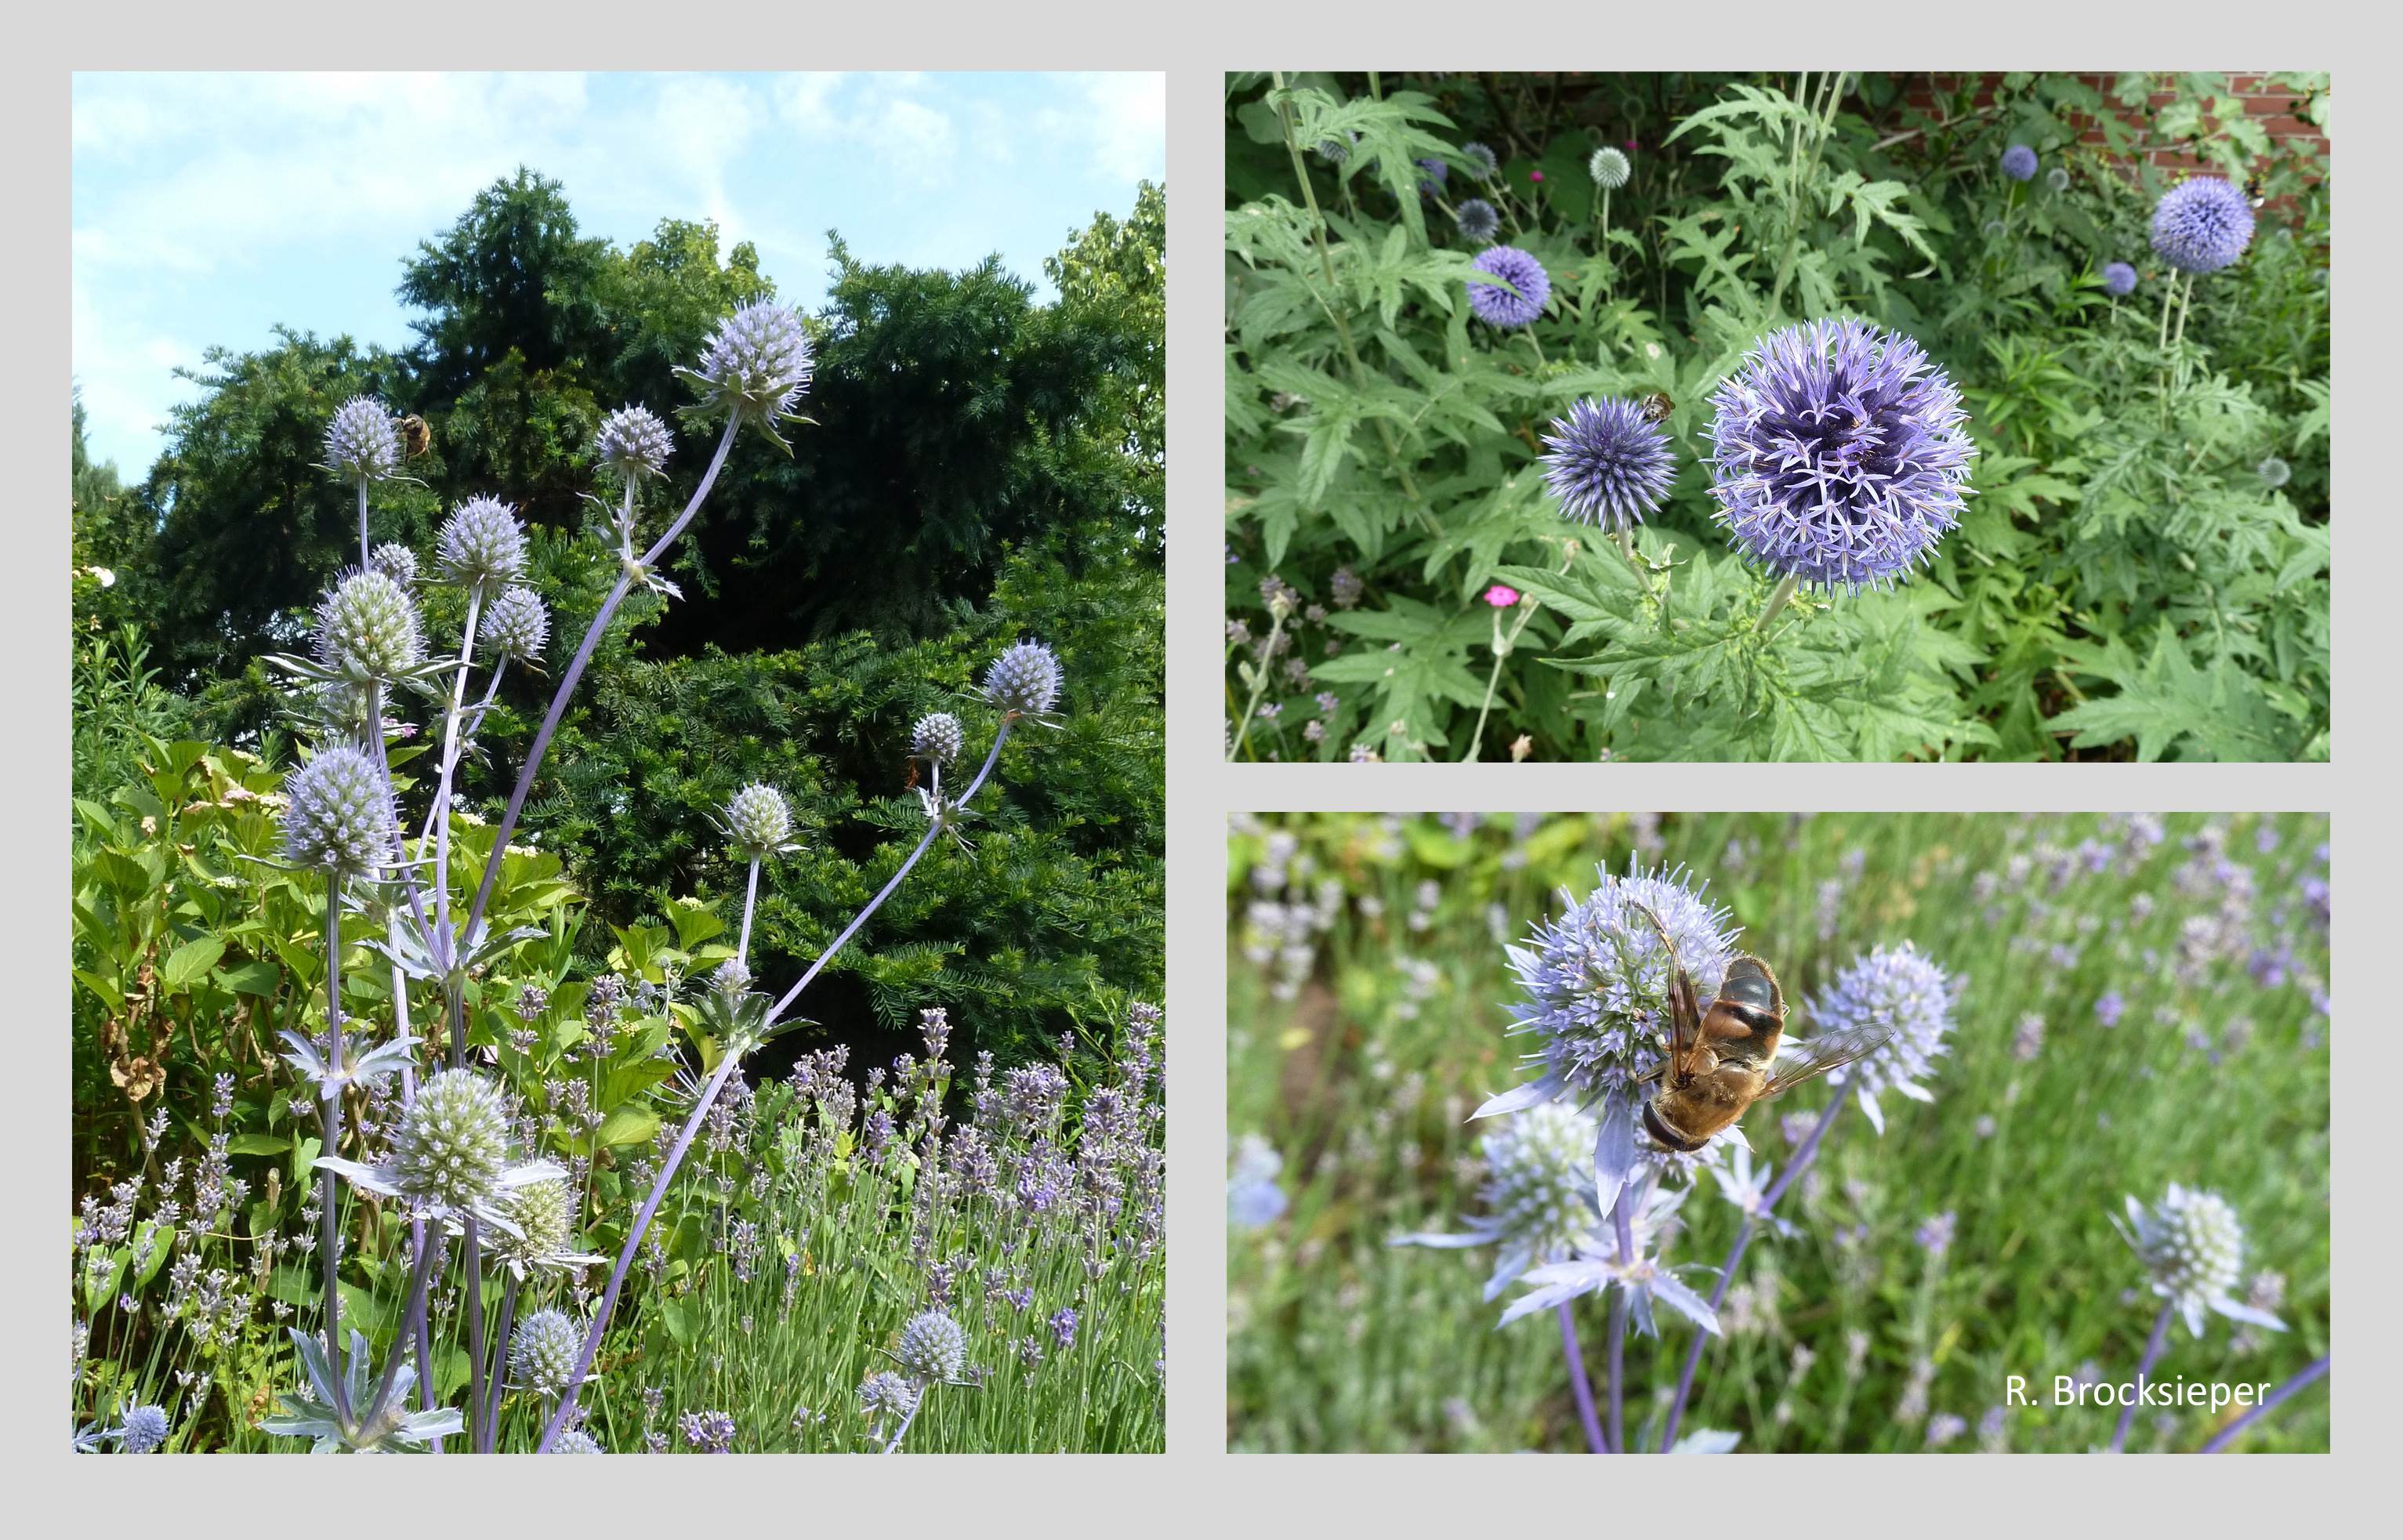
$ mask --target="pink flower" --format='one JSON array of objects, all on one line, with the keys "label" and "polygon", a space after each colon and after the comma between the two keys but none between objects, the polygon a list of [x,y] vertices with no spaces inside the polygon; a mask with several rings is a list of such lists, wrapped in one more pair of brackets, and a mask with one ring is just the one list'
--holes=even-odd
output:
[{"label": "pink flower", "polygon": [[1520,601],[1521,596],[1518,591],[1505,585],[1497,583],[1492,586],[1483,596],[1486,603],[1496,609],[1505,609],[1516,605]]},{"label": "pink flower", "polygon": [[1544,179],[1544,173],[1539,169],[1530,171],[1530,180],[1534,183],[1541,183]]}]

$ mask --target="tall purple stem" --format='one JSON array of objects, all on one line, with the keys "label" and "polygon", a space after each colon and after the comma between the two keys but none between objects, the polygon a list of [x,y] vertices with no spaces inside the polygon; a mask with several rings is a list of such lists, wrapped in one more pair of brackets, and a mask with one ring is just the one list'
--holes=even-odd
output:
[{"label": "tall purple stem", "polygon": [[[1623,1423],[1624,1378],[1623,1353],[1627,1311],[1627,1288],[1623,1283],[1611,1291],[1608,1352],[1608,1436],[1611,1450],[1621,1452],[1628,1450]],[[1633,1189],[1632,1184],[1623,1184],[1613,1210],[1618,1267],[1627,1269],[1635,1257],[1629,1205]]]},{"label": "tall purple stem", "polygon": [[2327,1375],[2330,1367],[2330,1357],[2323,1355],[2271,1394],[2257,1406],[2232,1422],[2202,1446],[2200,1452],[2223,1452],[2232,1441],[2271,1410],[2299,1392]]},{"label": "tall purple stem", "polygon": [[[2139,1394],[2164,1349],[2168,1330],[2174,1310],[2174,1304],[2165,1302],[2157,1317],[2146,1349],[2135,1372],[2135,1383]],[[2123,1406],[2110,1448],[2111,1452],[2122,1452],[2133,1421],[2137,1401],[2132,1398]]]},{"label": "tall purple stem", "polygon": [[1573,1394],[1590,1451],[1597,1453],[1611,1452],[1597,1414],[1595,1402],[1569,1303],[1563,1301],[1556,1307],[1563,1346]]}]

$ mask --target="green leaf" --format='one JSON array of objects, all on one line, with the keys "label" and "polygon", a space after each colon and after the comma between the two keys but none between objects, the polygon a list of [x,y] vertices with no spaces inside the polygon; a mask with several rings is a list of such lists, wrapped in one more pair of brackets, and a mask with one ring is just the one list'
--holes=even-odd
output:
[{"label": "green leaf", "polygon": [[224,941],[215,936],[202,936],[176,949],[168,958],[160,975],[166,988],[173,992],[184,992],[208,972],[223,955],[226,950]]}]

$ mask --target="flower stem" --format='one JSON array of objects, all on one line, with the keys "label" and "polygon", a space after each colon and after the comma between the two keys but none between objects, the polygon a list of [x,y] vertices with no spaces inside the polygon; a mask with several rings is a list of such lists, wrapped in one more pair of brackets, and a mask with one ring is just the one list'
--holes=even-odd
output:
[{"label": "flower stem", "polygon": [[371,554],[368,537],[368,478],[362,477],[356,480],[356,499],[360,541],[360,568],[363,572],[368,569]]},{"label": "flower stem", "polygon": [[1563,1352],[1573,1394],[1590,1451],[1597,1453],[1610,1452],[1597,1413],[1594,1399],[1569,1303],[1563,1301],[1556,1307]]},{"label": "flower stem", "polygon": [[757,881],[761,862],[755,856],[749,863],[746,883],[746,894],[738,947],[737,961],[747,967],[748,943],[756,904]]},{"label": "flower stem", "polygon": [[[1624,1284],[1611,1291],[1608,1347],[1608,1437],[1611,1450],[1623,1452],[1628,1450],[1623,1424],[1624,1377],[1623,1353],[1628,1292]],[[1613,1210],[1618,1265],[1624,1270],[1634,1259],[1631,1208],[1634,1186],[1623,1184]]]},{"label": "flower stem", "polygon": [[1275,655],[1277,642],[1286,617],[1285,605],[1271,605],[1272,623],[1271,631],[1259,649],[1251,691],[1234,743],[1229,752],[1230,760],[1240,758],[1268,682],[1270,665]]},{"label": "flower stem", "polygon": [[886,1443],[881,1452],[888,1455],[897,1451],[902,1441],[924,1401],[925,1390],[922,1387],[890,1441]]},{"label": "flower stem", "polygon": [[512,1272],[504,1277],[502,1299],[494,1341],[496,1357],[484,1408],[479,1418],[478,1447],[480,1452],[493,1453],[496,1444],[498,1408],[503,1394],[508,1345],[516,1310],[519,1283],[516,1274]]},{"label": "flower stem", "polygon": [[1799,589],[1800,580],[1799,576],[1790,575],[1780,580],[1757,616],[1753,629],[1757,633],[1765,631],[1771,620],[1785,608]]},{"label": "flower stem", "polygon": [[[2174,1304],[2165,1302],[2157,1317],[2146,1349],[2135,1372],[2135,1383],[2139,1393],[2162,1352],[2174,1312]],[[2111,1452],[2123,1452],[2135,1413],[2137,1400],[2132,1399],[2123,1406],[2110,1448]]]},{"label": "flower stem", "polygon": [[[318,1088],[325,1156],[339,1157],[341,1132],[340,1103],[343,1057],[340,996],[341,979],[340,909],[344,877],[339,870],[328,873],[326,937],[329,1083]],[[351,1412],[340,1336],[340,1300],[338,1277],[340,1231],[338,1217],[338,1190],[331,1169],[322,1169],[319,1181],[326,1353],[338,1413],[347,1421]]]},{"label": "flower stem", "polygon": [[2267,1396],[2259,1404],[2215,1435],[2201,1448],[2200,1452],[2223,1452],[2229,1444],[2271,1410],[2301,1390],[2327,1375],[2330,1367],[2330,1358],[2324,1354]]}]

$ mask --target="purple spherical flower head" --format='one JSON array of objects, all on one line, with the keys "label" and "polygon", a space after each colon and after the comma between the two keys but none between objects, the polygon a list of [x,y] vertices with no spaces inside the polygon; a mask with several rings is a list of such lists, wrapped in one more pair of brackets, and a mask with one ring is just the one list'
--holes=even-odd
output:
[{"label": "purple spherical flower head", "polygon": [[1507,245],[1493,245],[1479,255],[1471,264],[1477,271],[1506,281],[1512,288],[1473,283],[1467,291],[1471,308],[1479,318],[1495,326],[1511,327],[1528,326],[1541,314],[1549,298],[1550,285],[1547,272],[1539,261],[1524,251]]},{"label": "purple spherical flower head", "polygon": [[1464,201],[1455,211],[1457,228],[1464,238],[1470,241],[1482,242],[1490,240],[1499,230],[1500,217],[1493,204],[1483,199],[1472,198]]},{"label": "purple spherical flower head", "polygon": [[1914,340],[1854,320],[1824,319],[1775,332],[1713,395],[1713,490],[1733,543],[1778,574],[1830,589],[1882,586],[1931,554],[1943,534],[1957,525],[1975,450],[1965,431],[1960,393]]},{"label": "purple spherical flower head", "polygon": [[1555,420],[1546,437],[1545,477],[1566,519],[1616,531],[1631,527],[1657,510],[1674,482],[1676,472],[1668,437],[1660,425],[1646,419],[1640,405],[1625,399],[1576,401],[1565,417]]},{"label": "purple spherical flower head", "polygon": [[1830,1083],[1853,1087],[1865,1115],[1882,1134],[1884,1123],[1877,1093],[1884,1089],[1924,1103],[1934,1098],[1918,1081],[1932,1072],[1932,1060],[1945,1051],[1944,1040],[1952,1027],[1952,982],[1945,971],[1907,941],[1896,948],[1881,947],[1854,959],[1822,998],[1813,1001],[1803,1016],[1824,1033],[1881,1026],[1891,1034],[1867,1057],[1831,1073]]},{"label": "purple spherical flower head", "polygon": [[2032,178],[2039,167],[2036,153],[2026,146],[2014,144],[2007,148],[2001,158],[2000,165],[2004,173],[2014,181],[2024,182]]},{"label": "purple spherical flower head", "polygon": [[1430,158],[1417,160],[1414,163],[1423,173],[1417,187],[1423,196],[1435,196],[1441,192],[1448,180],[1448,164],[1441,160]]},{"label": "purple spherical flower head", "polygon": [[2106,293],[2114,297],[2122,297],[2132,292],[2138,284],[2138,274],[2132,265],[2120,262],[2113,262],[2105,265],[2102,271],[2102,278]]},{"label": "purple spherical flower head", "polygon": [[2183,273],[2203,273],[2217,271],[2235,262],[2251,240],[2255,228],[2254,212],[2241,190],[2223,178],[2198,177],[2187,181],[2164,195],[2157,205],[2151,222],[2151,246],[2164,260]]}]

